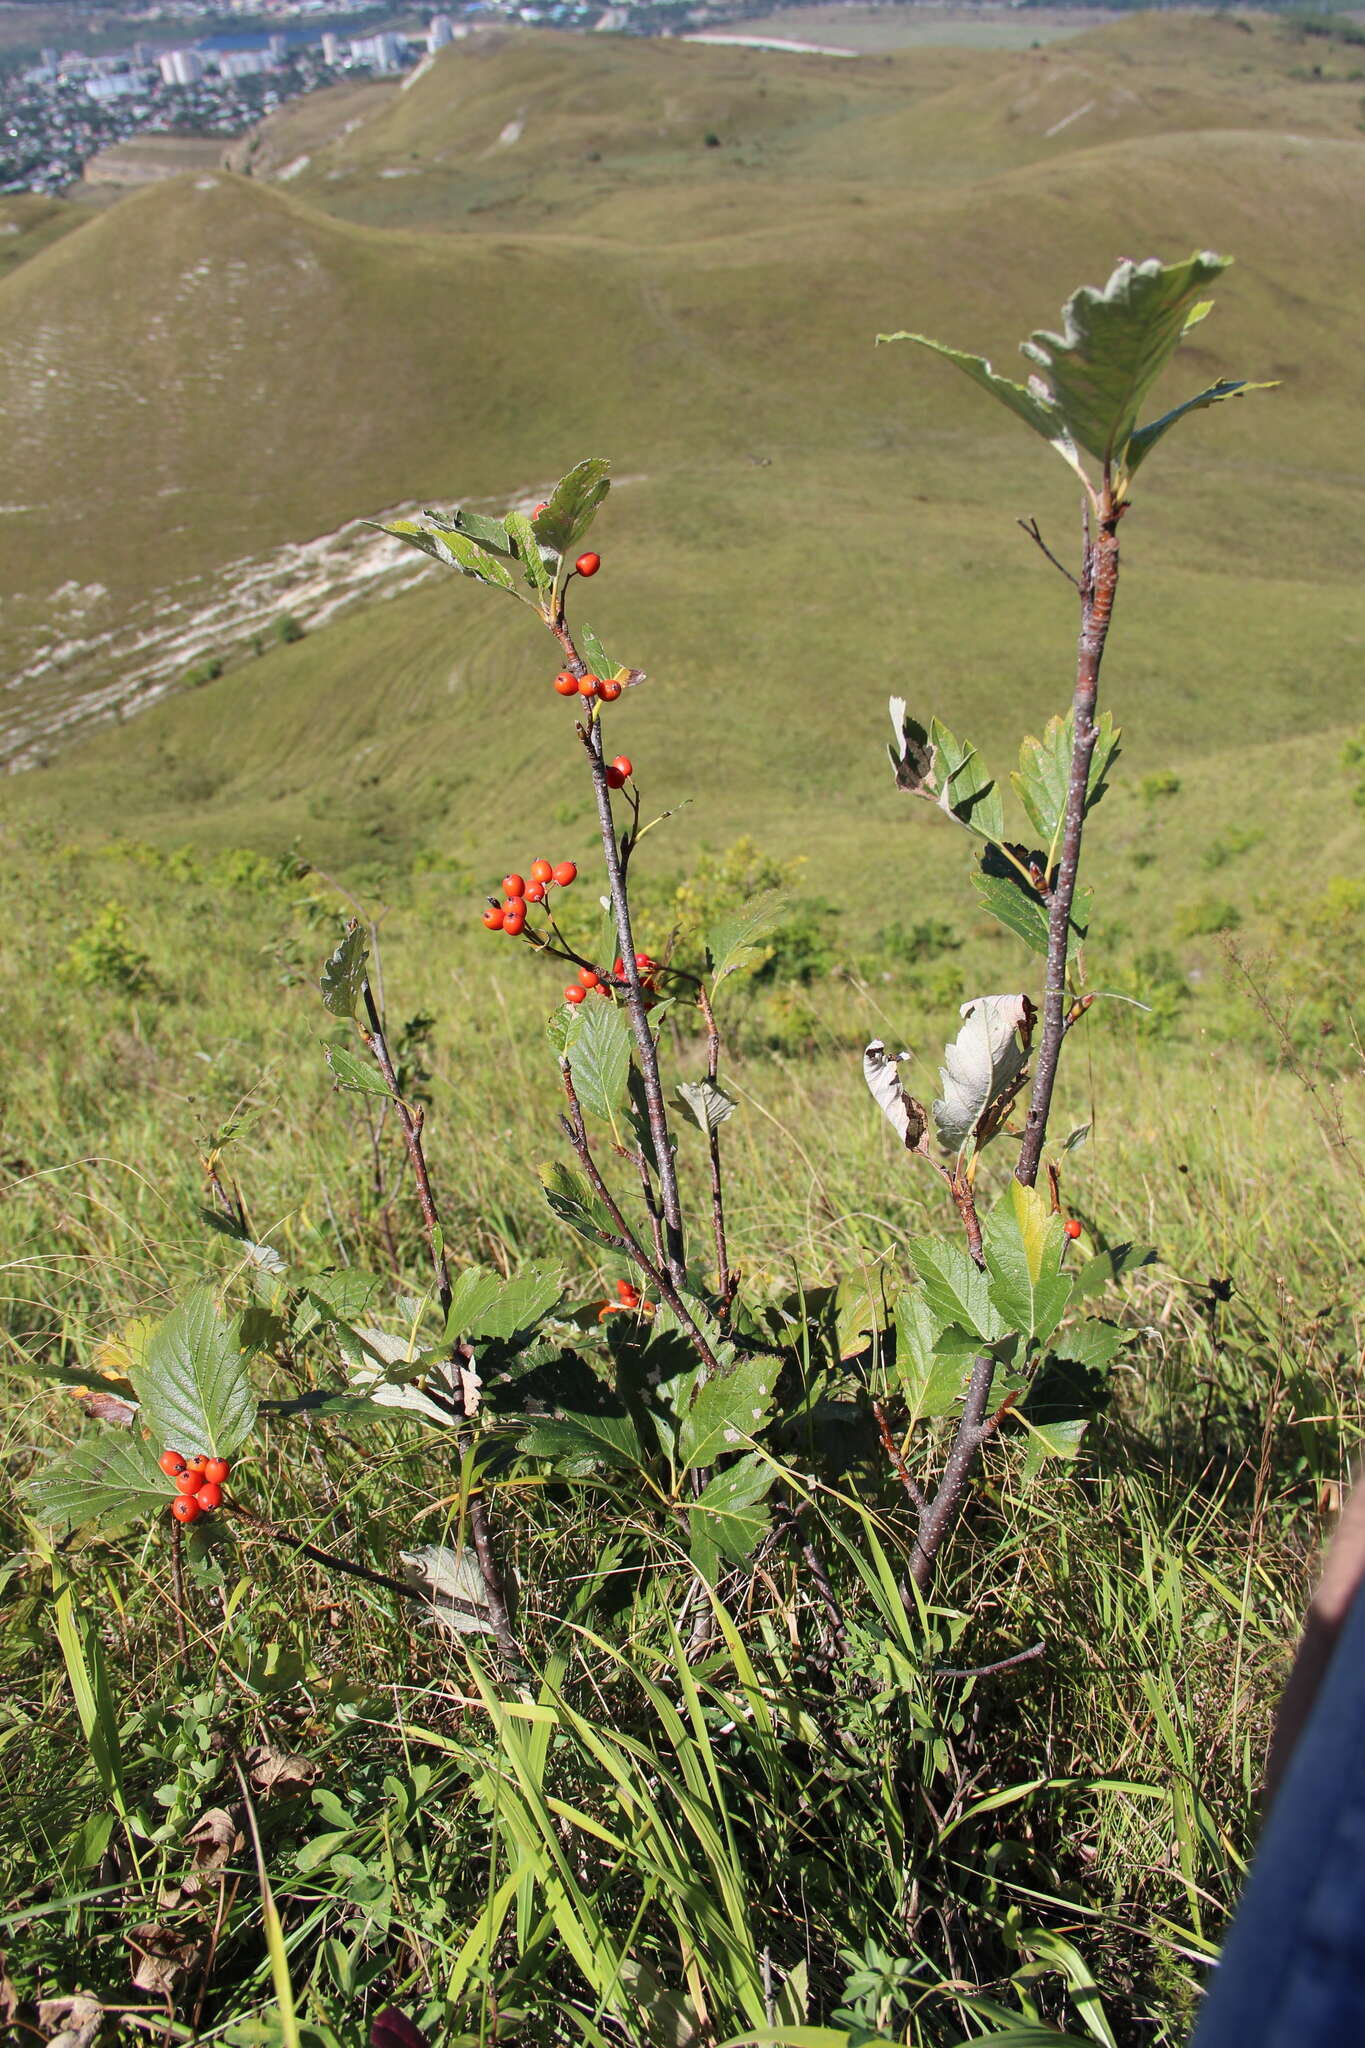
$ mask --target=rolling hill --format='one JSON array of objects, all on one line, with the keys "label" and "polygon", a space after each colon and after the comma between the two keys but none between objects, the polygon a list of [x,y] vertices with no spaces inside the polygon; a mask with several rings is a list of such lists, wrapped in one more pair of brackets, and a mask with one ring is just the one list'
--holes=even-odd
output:
[{"label": "rolling hill", "polygon": [[[219,618],[227,672],[10,785],[21,816],[102,819],[117,788],[121,830],[275,846],[297,835],[330,859],[443,847],[480,867],[520,822],[580,800],[533,627],[511,604],[436,577],[241,666],[251,633],[227,601],[274,552],[403,503],[526,499],[584,453],[610,454],[624,483],[600,524],[606,569],[579,611],[654,679],[618,713],[633,745],[698,799],[676,848],[741,832],[810,857],[810,885],[832,893],[904,849],[903,812],[876,767],[887,693],[911,693],[990,743],[1052,707],[1063,689],[1071,617],[1063,588],[1014,531],[1032,513],[1067,551],[1076,513],[1064,472],[947,369],[871,339],[907,325],[1005,357],[1078,281],[1101,281],[1115,257],[1222,247],[1239,258],[1172,391],[1224,372],[1281,378],[1281,391],[1197,422],[1153,464],[1127,530],[1129,564],[1109,674],[1135,774],[1176,761],[1213,809],[1263,800],[1274,844],[1321,875],[1349,869],[1354,822],[1334,758],[1359,712],[1362,475],[1352,381],[1365,300],[1357,247],[1365,168],[1356,85],[1295,77],[1303,56],[1274,20],[1131,18],[1042,52],[927,51],[851,63],[603,37],[491,36],[451,52],[406,91],[338,99],[332,140],[317,104],[281,110],[249,164],[297,168],[284,183],[220,172],[133,194],[0,281],[0,400],[10,421],[3,621],[16,661],[32,663],[59,589],[78,594],[86,649],[22,685],[30,725],[48,703],[78,722],[100,634],[161,588]],[[1161,841],[1173,877],[1194,848],[1194,823]],[[1149,828],[1134,800],[1114,861]]]}]

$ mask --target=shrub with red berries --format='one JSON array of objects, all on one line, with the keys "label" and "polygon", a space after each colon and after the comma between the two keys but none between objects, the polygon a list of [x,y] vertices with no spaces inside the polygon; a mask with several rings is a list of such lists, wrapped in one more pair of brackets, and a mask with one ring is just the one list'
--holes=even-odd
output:
[{"label": "shrub with red berries", "polygon": [[169,1504],[171,1516],[181,1525],[188,1526],[220,1507],[231,1468],[227,1460],[202,1454],[187,1459],[179,1452],[167,1449],[158,1461],[163,1473],[173,1482],[174,1494]]}]

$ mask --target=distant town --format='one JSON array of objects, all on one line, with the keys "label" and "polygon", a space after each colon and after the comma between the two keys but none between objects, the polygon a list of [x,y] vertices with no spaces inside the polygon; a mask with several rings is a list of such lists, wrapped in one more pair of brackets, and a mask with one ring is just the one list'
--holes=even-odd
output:
[{"label": "distant town", "polygon": [[[469,0],[456,10],[434,14],[423,34],[384,29],[348,36],[308,18],[373,13],[373,0],[282,0],[268,6],[270,27],[212,33],[170,48],[162,41],[166,21],[222,20],[224,0],[161,0],[138,18],[158,25],[158,43],[136,41],[125,51],[95,55],[46,48],[36,65],[0,77],[0,193],[58,194],[82,177],[87,162],[114,144],[140,134],[234,136],[286,101],[346,78],[401,75],[483,22],[512,21],[571,29],[649,32],[724,18],[741,10],[734,5],[686,6],[671,0],[640,0],[604,7],[589,0],[547,0],[547,5],[516,4],[516,0]],[[230,11],[260,21],[262,0],[230,0]]]}]

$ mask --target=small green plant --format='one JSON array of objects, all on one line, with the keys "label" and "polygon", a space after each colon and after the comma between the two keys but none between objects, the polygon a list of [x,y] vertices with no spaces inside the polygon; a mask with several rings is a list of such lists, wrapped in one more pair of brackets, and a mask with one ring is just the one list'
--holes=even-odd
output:
[{"label": "small green plant", "polygon": [[129,994],[151,994],[157,985],[149,957],[132,939],[127,911],[116,902],[108,902],[70,942],[63,957],[62,970],[66,978],[81,987],[107,989]]},{"label": "small green plant", "polygon": [[286,613],[279,616],[275,623],[274,631],[276,640],[284,646],[300,642],[305,636],[305,629],[301,623],[293,614]]}]

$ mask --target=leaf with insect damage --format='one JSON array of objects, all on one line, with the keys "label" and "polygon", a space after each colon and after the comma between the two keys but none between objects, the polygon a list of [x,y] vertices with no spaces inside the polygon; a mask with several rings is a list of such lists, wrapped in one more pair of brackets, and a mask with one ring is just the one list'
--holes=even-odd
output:
[{"label": "leaf with insect damage", "polygon": [[941,1143],[950,1151],[960,1152],[979,1127],[987,1111],[1020,1077],[1027,1055],[1027,1031],[1032,1010],[1026,995],[1004,994],[979,997],[961,1006],[963,1028],[946,1050],[939,1077],[944,1094],[933,1103],[933,1116]]},{"label": "leaf with insect damage", "polygon": [[882,1040],[874,1040],[866,1046],[863,1056],[863,1069],[866,1085],[901,1143],[912,1152],[928,1153],[929,1118],[924,1108],[900,1083],[897,1057],[888,1053]]}]

